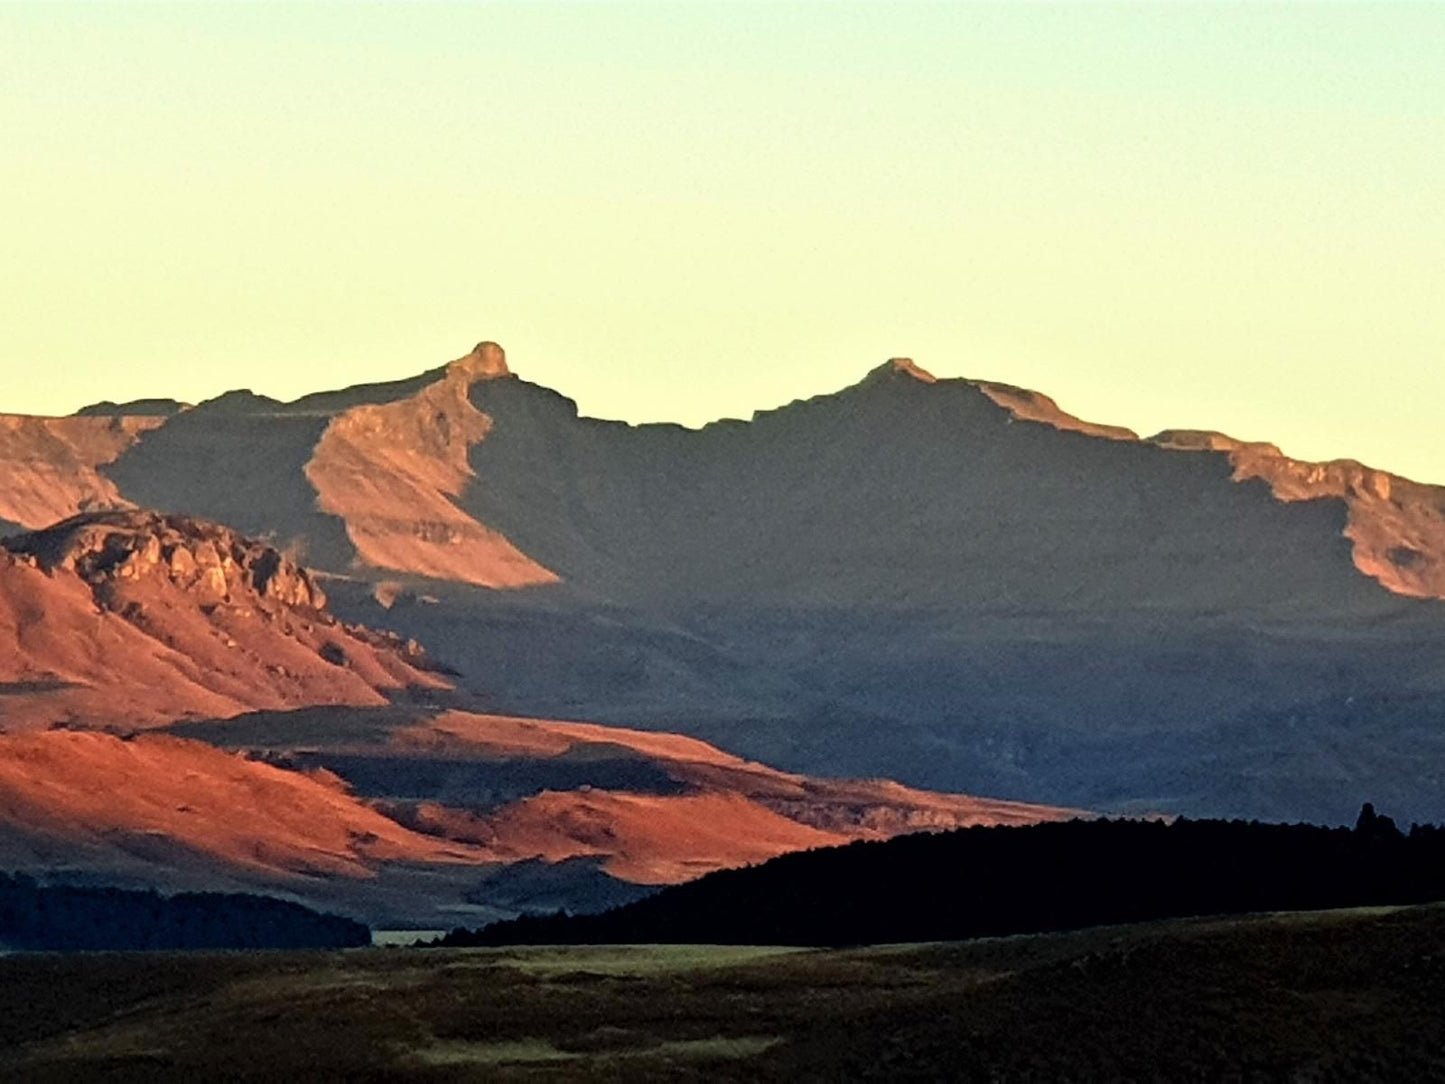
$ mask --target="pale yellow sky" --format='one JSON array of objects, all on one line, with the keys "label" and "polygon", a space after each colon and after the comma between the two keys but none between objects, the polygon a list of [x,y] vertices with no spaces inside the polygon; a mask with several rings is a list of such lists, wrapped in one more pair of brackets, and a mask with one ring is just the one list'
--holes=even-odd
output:
[{"label": "pale yellow sky", "polygon": [[907,4],[159,5],[0,4],[0,411],[65,413],[88,401],[164,394],[195,401],[241,385],[276,396],[412,374],[462,353],[481,337],[502,341],[519,373],[571,395],[592,415],[697,424],[843,386],[889,355],[908,354],[941,375],[974,375],[1040,388],[1078,414],[1143,430],[1201,425],[1277,442],[1299,457],[1348,456],[1445,484],[1445,317],[1445,4]]}]

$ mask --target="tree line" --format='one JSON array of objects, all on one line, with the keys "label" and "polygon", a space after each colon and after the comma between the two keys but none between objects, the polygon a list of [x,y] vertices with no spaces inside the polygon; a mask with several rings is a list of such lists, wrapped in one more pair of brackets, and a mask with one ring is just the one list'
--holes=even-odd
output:
[{"label": "tree line", "polygon": [[721,871],[602,914],[527,916],[474,930],[457,929],[436,943],[447,945],[626,943],[780,944],[817,946],[949,940],[1072,929],[1175,917],[1445,901],[1445,829],[1416,825],[1406,833],[1366,804],[1354,829],[1217,820],[1095,819],[1017,827],[975,827],[784,855],[755,867]]},{"label": "tree line", "polygon": [[145,950],[338,948],[370,944],[370,932],[367,926],[343,917],[316,912],[294,902],[257,895],[206,892],[163,895],[155,891],[101,887],[41,884],[28,875],[0,873],[0,947],[12,950]]}]

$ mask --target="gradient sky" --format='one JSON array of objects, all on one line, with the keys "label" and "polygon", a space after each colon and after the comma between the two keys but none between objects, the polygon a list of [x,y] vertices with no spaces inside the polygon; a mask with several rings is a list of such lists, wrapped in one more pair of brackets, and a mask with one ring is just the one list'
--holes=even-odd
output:
[{"label": "gradient sky", "polygon": [[1161,3],[1132,5],[743,3],[469,5],[0,4],[0,412],[64,413],[95,399],[166,395],[195,401],[241,385],[285,399],[316,389],[413,374],[496,338],[520,374],[565,392],[596,416],[698,423],[845,386],[890,355],[909,355],[940,375],[981,376],[1039,388],[1079,415],[1151,432],[1167,426],[1214,427],[1310,458],[1351,456],[1431,482],[1445,476],[1445,4]]}]

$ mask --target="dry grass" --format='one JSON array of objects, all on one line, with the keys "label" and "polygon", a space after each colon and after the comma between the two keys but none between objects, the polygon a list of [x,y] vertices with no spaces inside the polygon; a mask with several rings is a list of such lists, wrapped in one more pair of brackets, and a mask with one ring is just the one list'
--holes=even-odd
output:
[{"label": "dry grass", "polygon": [[1444,1073],[1445,907],[1173,922],[976,942],[825,951],[685,946],[427,951],[373,949],[342,953],[0,958],[0,1077],[19,1080],[256,1078],[461,1080],[858,1079],[1427,1079]]}]

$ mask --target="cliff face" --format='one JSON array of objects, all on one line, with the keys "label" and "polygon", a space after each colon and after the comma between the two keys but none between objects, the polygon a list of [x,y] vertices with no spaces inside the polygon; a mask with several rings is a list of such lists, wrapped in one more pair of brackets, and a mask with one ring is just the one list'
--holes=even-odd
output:
[{"label": "cliff face", "polygon": [[1150,439],[1161,446],[1183,450],[1203,450],[1225,453],[1234,468],[1234,481],[1265,480],[1276,498],[1288,502],[1327,499],[1343,500],[1349,510],[1345,536],[1351,540],[1355,567],[1394,593],[1416,597],[1445,599],[1445,487],[1421,484],[1347,459],[1318,463],[1291,459],[1270,443],[1239,441],[1218,433],[1167,431]]},{"label": "cliff face", "polygon": [[319,613],[326,605],[326,597],[311,575],[266,543],[244,538],[229,528],[180,516],[135,510],[85,514],[65,521],[49,529],[13,538],[5,545],[11,554],[31,557],[48,575],[60,570],[71,572],[91,586],[100,606],[114,610],[127,584],[160,583],[195,598],[198,605],[245,604],[262,607],[269,618],[287,608]]},{"label": "cliff face", "polygon": [[517,587],[555,582],[556,575],[516,549],[504,536],[474,520],[456,502],[475,477],[467,459],[470,447],[486,437],[492,422],[472,405],[467,394],[475,383],[509,376],[504,353],[495,343],[481,343],[468,355],[449,364],[440,378],[410,396],[388,403],[357,405],[337,415],[325,429],[304,472],[316,490],[318,508],[342,519],[361,566],[493,587]]},{"label": "cliff face", "polygon": [[381,704],[389,692],[407,687],[444,688],[417,644],[340,622],[326,610],[326,596],[311,575],[272,547],[222,526],[181,517],[136,510],[81,514],[46,530],[10,538],[0,550],[0,693],[0,726],[13,730],[59,722],[103,725],[151,725],[179,718],[226,716],[249,710],[324,703]]}]

